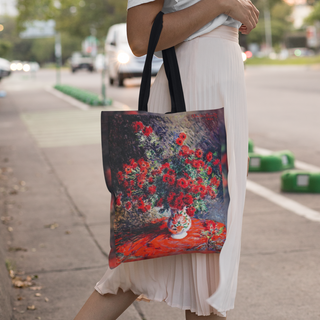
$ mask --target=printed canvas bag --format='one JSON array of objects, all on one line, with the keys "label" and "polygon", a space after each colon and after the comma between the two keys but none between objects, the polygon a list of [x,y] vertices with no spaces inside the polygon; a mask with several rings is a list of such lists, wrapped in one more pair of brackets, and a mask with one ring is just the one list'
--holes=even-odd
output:
[{"label": "printed canvas bag", "polygon": [[101,116],[103,164],[107,187],[111,194],[110,214],[111,218],[111,228],[109,264],[110,268],[114,268],[123,262],[127,262],[179,254],[199,252],[204,253],[220,252],[226,238],[227,214],[229,203],[227,176],[226,134],[223,108],[210,110],[186,111],[179,70],[174,47],[163,51],[164,66],[168,80],[172,105],[171,112],[165,114],[151,113],[147,110],[150,89],[152,57],[162,30],[162,11],[156,17],[150,36],[148,51],[142,78],[139,100],[139,111],[103,111]]}]

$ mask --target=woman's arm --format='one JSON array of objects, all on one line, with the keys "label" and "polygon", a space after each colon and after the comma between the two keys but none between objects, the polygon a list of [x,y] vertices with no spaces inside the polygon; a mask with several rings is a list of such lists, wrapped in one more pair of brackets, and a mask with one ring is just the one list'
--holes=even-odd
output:
[{"label": "woman's arm", "polygon": [[[251,2],[250,0],[202,0],[194,5],[182,10],[164,15],[163,20],[163,28],[156,51],[159,51],[171,47],[180,43],[219,15],[224,13],[243,23],[241,32],[247,34],[255,27],[258,20],[259,12]],[[137,56],[141,56],[146,54],[151,28],[154,20],[158,12],[162,10],[164,0],[155,0],[155,1],[140,5],[129,9],[127,16],[127,31],[129,44],[133,53]]]}]

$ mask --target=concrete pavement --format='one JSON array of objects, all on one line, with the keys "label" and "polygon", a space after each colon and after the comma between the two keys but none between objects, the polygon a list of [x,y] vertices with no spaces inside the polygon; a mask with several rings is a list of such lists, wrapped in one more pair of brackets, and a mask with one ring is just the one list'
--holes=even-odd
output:
[{"label": "concrete pavement", "polygon": [[[95,284],[106,271],[109,246],[109,208],[110,198],[103,178],[99,137],[99,108],[88,111],[80,110],[36,86],[25,89],[10,91],[5,99],[0,100],[0,161],[1,215],[3,221],[1,225],[2,261],[7,260],[21,281],[30,280],[31,286],[23,288],[13,288],[3,262],[0,268],[1,289],[0,294],[1,320],[18,319],[73,319],[76,314],[91,293]],[[320,282],[318,268],[320,261],[318,246],[320,239],[319,224],[296,215],[248,191],[244,219],[242,251],[236,307],[227,317],[232,320],[249,319],[255,320],[280,319],[300,320],[305,318],[320,319]],[[149,302],[135,302],[120,318],[132,320],[184,319],[184,312],[176,308],[168,307],[165,303]],[[273,189],[279,178],[279,173],[269,174],[250,174],[249,179]],[[289,194],[294,200],[320,212],[319,195],[295,195]],[[81,122],[80,131],[76,124]]]}]

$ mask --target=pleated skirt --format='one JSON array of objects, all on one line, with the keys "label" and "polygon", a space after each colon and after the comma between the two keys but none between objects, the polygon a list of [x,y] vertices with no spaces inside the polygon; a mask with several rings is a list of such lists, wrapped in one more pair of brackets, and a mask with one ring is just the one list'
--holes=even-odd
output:
[{"label": "pleated skirt", "polygon": [[[244,79],[244,69],[241,50],[238,43],[238,29],[226,26],[221,26],[208,33],[178,45],[176,49],[186,104],[187,111],[224,108],[227,137],[228,169],[228,180],[230,199],[228,214],[227,238],[221,253],[204,254],[196,253],[171,256],[134,262],[123,263],[114,269],[108,269],[100,281],[96,283],[95,289],[101,294],[111,293],[115,295],[120,287],[124,291],[130,290],[136,294],[155,301],[164,301],[170,306],[193,312],[200,316],[206,316],[214,313],[224,317],[227,311],[233,308],[235,299],[240,251],[240,243],[246,184],[248,134],[246,97]],[[162,66],[152,86],[149,103],[149,112],[164,113],[171,110],[170,96],[166,76]]]}]

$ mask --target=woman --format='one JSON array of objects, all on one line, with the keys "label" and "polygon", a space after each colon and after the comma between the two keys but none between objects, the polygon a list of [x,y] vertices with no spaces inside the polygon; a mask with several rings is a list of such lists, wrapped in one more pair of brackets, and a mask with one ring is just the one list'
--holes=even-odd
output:
[{"label": "woman", "polygon": [[[242,218],[244,204],[247,169],[247,151],[248,135],[243,65],[241,51],[238,42],[238,28],[242,34],[249,34],[258,22],[259,10],[248,0],[128,0],[127,23],[129,44],[134,54],[140,56],[146,54],[150,32],[155,17],[160,10],[164,12],[162,33],[157,47],[158,51],[175,46],[179,64],[187,111],[219,108],[224,107],[227,138],[228,168],[228,181],[230,197],[228,212],[228,230],[226,242],[220,254],[187,254],[127,263],[122,264],[113,270],[108,269],[105,275],[96,285],[94,291],[74,320],[114,320],[140,296],[151,300],[164,301],[170,305],[186,310],[186,319],[216,319],[226,316],[227,311],[233,309],[236,292],[240,250]],[[170,111],[171,106],[167,80],[162,66],[151,89],[149,112],[164,113]]]}]

